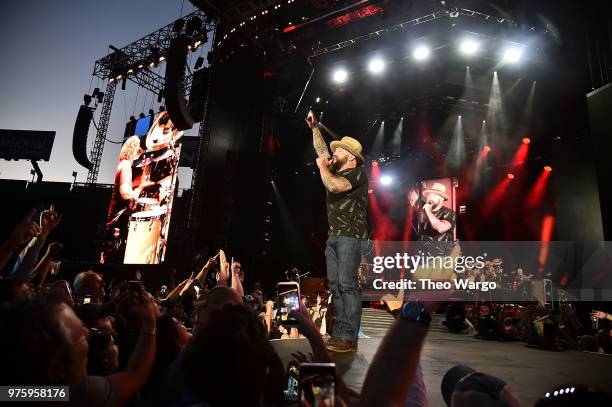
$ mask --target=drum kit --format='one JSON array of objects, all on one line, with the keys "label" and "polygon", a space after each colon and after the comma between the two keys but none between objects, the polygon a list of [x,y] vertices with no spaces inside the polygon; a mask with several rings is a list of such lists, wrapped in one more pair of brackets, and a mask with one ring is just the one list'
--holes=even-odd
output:
[{"label": "drum kit", "polygon": [[129,219],[129,225],[124,260],[124,264],[156,264],[163,260],[174,188],[177,172],[180,145],[174,144],[184,133],[171,130],[162,123],[164,115],[163,113],[153,125],[147,135],[146,142],[147,150],[142,154],[142,158],[134,163],[134,173],[141,173],[139,177],[142,187],[140,196],[131,206],[132,213]]}]

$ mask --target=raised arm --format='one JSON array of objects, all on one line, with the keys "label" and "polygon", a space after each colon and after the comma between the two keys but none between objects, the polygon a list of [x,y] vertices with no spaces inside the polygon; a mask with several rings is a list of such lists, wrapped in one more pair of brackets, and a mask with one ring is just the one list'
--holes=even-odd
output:
[{"label": "raised arm", "polygon": [[312,131],[313,139],[313,146],[316,153],[318,157],[323,157],[329,159],[330,156],[327,145],[323,137],[321,132],[318,127],[318,122],[312,111],[310,111],[306,119],[306,122]]},{"label": "raised arm", "polygon": [[221,253],[217,253],[216,255],[209,259],[205,265],[202,268],[196,277],[195,277],[199,282],[204,287],[207,274],[211,268],[217,264],[220,254]]},{"label": "raised arm", "polygon": [[43,211],[40,217],[40,232],[21,253],[18,260],[15,265],[12,272],[11,277],[18,278],[24,278],[30,280],[35,276],[33,272],[37,263],[40,252],[48,236],[59,224],[62,218],[62,216],[55,212],[53,204],[49,209]]},{"label": "raised arm", "polygon": [[143,304],[139,305],[138,313],[142,322],[139,335],[138,340],[130,358],[125,372],[116,373],[110,376],[111,381],[113,384],[117,398],[117,405],[125,405],[144,385],[148,379],[155,358],[156,346],[156,321],[159,315],[157,308],[152,299],[147,296]]},{"label": "raised arm", "polygon": [[16,251],[24,244],[29,241],[35,236],[39,235],[41,231],[40,226],[35,222],[32,219],[35,213],[35,209],[31,209],[25,216],[16,226],[8,240],[0,247],[0,275],[4,271],[6,265]]},{"label": "raised arm", "polygon": [[420,357],[421,349],[429,327],[423,323],[409,321],[399,317],[389,329],[378,350],[369,368],[362,388],[361,401],[361,406],[379,406],[381,394],[385,395],[385,406],[403,406],[412,384]]},{"label": "raised arm", "polygon": [[49,245],[45,254],[41,259],[34,269],[32,274],[35,276],[38,275],[40,276],[38,286],[41,287],[43,286],[46,280],[49,270],[51,261],[64,246],[58,242],[54,242]]}]

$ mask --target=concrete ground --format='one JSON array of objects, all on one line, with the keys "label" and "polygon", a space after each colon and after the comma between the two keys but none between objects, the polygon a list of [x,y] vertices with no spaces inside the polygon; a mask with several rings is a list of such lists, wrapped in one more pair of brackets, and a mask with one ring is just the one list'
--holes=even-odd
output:
[{"label": "concrete ground", "polygon": [[[429,406],[445,406],[439,387],[444,375],[452,366],[459,364],[467,365],[477,370],[499,377],[508,383],[516,392],[524,406],[531,406],[542,394],[556,386],[572,382],[587,384],[607,390],[612,389],[612,355],[607,355],[573,351],[554,352],[530,348],[519,342],[498,342],[475,339],[471,335],[451,334],[442,326],[440,317],[435,317],[426,340],[421,359],[425,382],[428,387]],[[391,321],[390,316],[382,311],[372,310],[364,310],[363,332],[370,338],[359,340],[359,351],[354,354],[334,354],[334,360],[347,385],[357,389],[361,389],[368,367]],[[273,341],[274,346],[285,364],[291,359],[290,353],[299,350],[306,353],[310,351],[309,343],[304,339]]]}]

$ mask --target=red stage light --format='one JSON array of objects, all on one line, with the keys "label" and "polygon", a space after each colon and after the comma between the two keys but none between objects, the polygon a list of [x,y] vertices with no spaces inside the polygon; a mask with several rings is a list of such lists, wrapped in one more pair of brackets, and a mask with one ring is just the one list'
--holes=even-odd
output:
[{"label": "red stage light", "polygon": [[374,160],[371,165],[373,166],[371,167],[375,167],[378,166],[378,162]]},{"label": "red stage light", "polygon": [[548,166],[545,166],[544,169],[544,171],[549,172],[553,171],[552,170],[552,167]]},{"label": "red stage light", "polygon": [[374,192],[374,191],[371,187],[369,190],[368,188],[368,193],[371,194],[375,193]]},{"label": "red stage light", "polygon": [[508,179],[513,179],[515,178],[514,174],[510,173],[508,173],[507,176]]},{"label": "red stage light", "polygon": [[285,27],[283,30],[284,34],[285,33],[295,30],[297,27],[297,25],[292,25]]},{"label": "red stage light", "polygon": [[531,142],[530,138],[526,137],[522,139],[522,143],[525,144],[529,144]]},{"label": "red stage light", "polygon": [[491,151],[491,147],[487,145],[486,145],[483,147],[483,151],[487,153]]}]

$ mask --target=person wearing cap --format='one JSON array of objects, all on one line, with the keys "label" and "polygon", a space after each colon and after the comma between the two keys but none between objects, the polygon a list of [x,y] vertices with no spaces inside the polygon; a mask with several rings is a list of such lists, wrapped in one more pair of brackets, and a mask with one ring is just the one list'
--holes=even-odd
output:
[{"label": "person wearing cap", "polygon": [[361,243],[368,237],[367,220],[367,204],[368,180],[363,167],[362,145],[355,139],[350,137],[344,137],[339,141],[333,141],[330,146],[332,151],[331,157],[314,116],[311,111],[305,121],[313,132],[313,145],[318,157],[316,162],[319,169],[322,182],[326,189],[326,203],[329,228],[325,254],[326,258],[328,284],[336,311],[336,320],[331,337],[326,345],[329,350],[336,352],[356,352],[361,313],[361,302],[358,278],[358,270],[361,258]]}]

